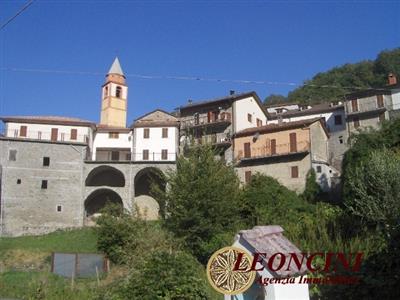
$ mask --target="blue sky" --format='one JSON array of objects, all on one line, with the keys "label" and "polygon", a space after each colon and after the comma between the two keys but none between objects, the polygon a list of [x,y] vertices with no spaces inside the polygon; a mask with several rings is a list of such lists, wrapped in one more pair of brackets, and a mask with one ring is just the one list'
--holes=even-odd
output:
[{"label": "blue sky", "polygon": [[[374,59],[381,50],[398,47],[400,39],[399,1],[228,1],[224,0],[110,1],[42,1],[38,0],[0,32],[0,115],[56,115],[71,116],[98,121],[100,113],[100,87],[115,55],[119,56],[124,73],[133,75],[167,76],[182,76],[225,79],[259,80],[283,83],[288,82],[300,83],[318,73],[348,62],[357,62],[364,59]],[[270,93],[287,94],[294,86],[283,84],[261,84],[163,79],[145,79],[128,75],[129,96],[128,103],[128,123],[139,116],[156,108],[161,108],[169,111],[185,103],[188,99],[199,100],[227,95],[231,89],[237,92],[255,90],[263,100]],[[0,0],[0,24],[11,16],[27,1],[14,1]],[[70,73],[56,73],[11,71],[4,68],[74,71]],[[85,71],[91,74],[78,74]]]}]

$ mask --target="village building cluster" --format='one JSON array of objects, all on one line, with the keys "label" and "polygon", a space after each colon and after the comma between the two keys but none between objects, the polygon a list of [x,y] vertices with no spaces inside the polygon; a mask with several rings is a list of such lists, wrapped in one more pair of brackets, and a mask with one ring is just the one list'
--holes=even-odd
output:
[{"label": "village building cluster", "polygon": [[339,182],[343,156],[348,147],[348,139],[351,134],[362,128],[379,126],[382,121],[397,117],[400,110],[400,87],[394,75],[389,75],[388,85],[380,89],[369,89],[350,94],[340,101],[314,105],[285,104],[265,106],[255,92],[239,93],[232,91],[225,97],[197,102],[189,101],[172,113],[159,109],[140,117],[127,127],[127,111],[128,89],[125,77],[117,57],[109,70],[102,88],[100,123],[73,118],[49,116],[13,116],[1,117],[5,128],[0,140],[0,236],[14,236],[26,234],[40,234],[64,228],[79,227],[92,224],[93,219],[108,202],[118,203],[128,210],[137,209],[149,219],[158,219],[159,206],[156,200],[150,196],[151,183],[157,181],[164,189],[166,185],[162,175],[169,169],[174,169],[177,157],[184,154],[192,147],[203,144],[210,144],[216,149],[220,159],[233,166],[243,184],[249,183],[252,175],[259,173],[271,176],[287,187],[299,193],[304,190],[307,173],[312,169],[316,171],[318,183],[324,191],[334,190]]}]

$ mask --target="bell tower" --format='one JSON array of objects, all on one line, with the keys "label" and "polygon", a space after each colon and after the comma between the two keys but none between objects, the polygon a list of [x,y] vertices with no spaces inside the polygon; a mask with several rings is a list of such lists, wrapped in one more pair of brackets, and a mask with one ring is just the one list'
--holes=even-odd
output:
[{"label": "bell tower", "polygon": [[116,57],[106,77],[105,82],[102,87],[102,96],[101,115],[100,124],[105,126],[112,127],[121,127],[126,128],[127,108],[127,96],[128,88],[126,84],[126,79],[119,62],[118,58]]}]

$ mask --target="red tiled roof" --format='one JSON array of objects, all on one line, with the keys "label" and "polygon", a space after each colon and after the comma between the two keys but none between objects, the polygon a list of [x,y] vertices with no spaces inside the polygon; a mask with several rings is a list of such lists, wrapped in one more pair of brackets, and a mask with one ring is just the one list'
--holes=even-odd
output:
[{"label": "red tiled roof", "polygon": [[95,124],[94,122],[77,118],[60,116],[6,116],[0,118],[3,122],[17,122],[45,124],[71,125],[84,126],[94,126]]},{"label": "red tiled roof", "polygon": [[279,124],[271,124],[258,127],[256,127],[248,128],[238,132],[234,135],[235,137],[248,136],[257,133],[264,133],[275,132],[279,131],[286,130],[308,126],[318,121],[322,120],[322,118],[312,118],[314,119],[309,119],[297,121],[287,122],[283,122]]}]

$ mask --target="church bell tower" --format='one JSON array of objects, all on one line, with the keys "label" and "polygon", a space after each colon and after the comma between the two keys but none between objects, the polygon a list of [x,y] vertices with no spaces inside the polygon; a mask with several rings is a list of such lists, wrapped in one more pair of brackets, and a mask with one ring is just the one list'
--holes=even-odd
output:
[{"label": "church bell tower", "polygon": [[102,87],[102,96],[101,115],[100,124],[104,126],[111,127],[115,127],[126,128],[127,108],[127,98],[128,88],[126,84],[126,79],[119,62],[118,58],[116,57],[106,77],[106,81]]}]

